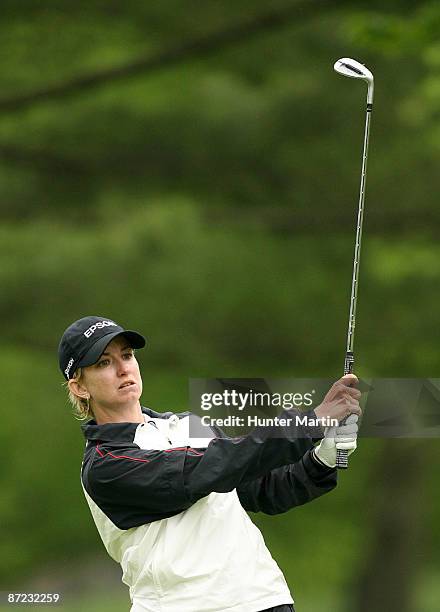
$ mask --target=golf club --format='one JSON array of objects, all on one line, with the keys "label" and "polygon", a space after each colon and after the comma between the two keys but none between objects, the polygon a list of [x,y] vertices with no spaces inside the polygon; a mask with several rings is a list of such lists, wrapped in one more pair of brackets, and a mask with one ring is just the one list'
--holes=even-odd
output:
[{"label": "golf club", "polygon": [[[354,365],[354,336],[358,287],[359,268],[362,232],[366,182],[368,149],[370,128],[370,123],[373,104],[374,84],[374,79],[372,73],[362,64],[354,59],[346,58],[340,58],[334,65],[334,70],[340,74],[351,78],[360,79],[367,83],[367,96],[366,115],[363,150],[358,212],[354,256],[349,318],[346,353],[344,367],[344,374],[352,373]],[[344,469],[348,468],[348,451],[344,449],[338,449],[337,453],[336,466],[340,469]]]}]

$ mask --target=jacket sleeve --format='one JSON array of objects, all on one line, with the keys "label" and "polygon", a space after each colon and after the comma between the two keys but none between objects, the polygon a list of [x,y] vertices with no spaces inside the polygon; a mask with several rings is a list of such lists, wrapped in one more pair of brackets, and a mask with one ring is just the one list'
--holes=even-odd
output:
[{"label": "jacket sleeve", "polygon": [[228,492],[240,486],[260,478],[275,469],[298,461],[312,445],[308,431],[289,427],[265,427],[256,429],[244,437],[232,438],[213,438],[205,449],[186,447],[161,450],[144,450],[133,444],[98,444],[88,447],[82,469],[82,484],[92,499],[117,526],[124,529],[175,515],[212,492]]},{"label": "jacket sleeve", "polygon": [[273,515],[285,512],[296,506],[304,504],[332,490],[337,485],[337,470],[319,465],[313,459],[309,450],[298,462],[275,469],[256,480],[239,485],[237,492],[241,503],[245,510],[253,512],[261,512]]}]

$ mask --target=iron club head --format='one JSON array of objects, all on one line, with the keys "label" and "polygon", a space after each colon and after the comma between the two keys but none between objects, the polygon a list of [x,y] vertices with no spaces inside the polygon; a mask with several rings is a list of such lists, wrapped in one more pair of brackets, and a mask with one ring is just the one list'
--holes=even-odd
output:
[{"label": "iron club head", "polygon": [[334,67],[335,71],[344,76],[364,80],[368,84],[367,102],[371,105],[373,101],[374,79],[373,75],[371,72],[366,66],[355,60],[350,58],[341,58],[335,62]]}]

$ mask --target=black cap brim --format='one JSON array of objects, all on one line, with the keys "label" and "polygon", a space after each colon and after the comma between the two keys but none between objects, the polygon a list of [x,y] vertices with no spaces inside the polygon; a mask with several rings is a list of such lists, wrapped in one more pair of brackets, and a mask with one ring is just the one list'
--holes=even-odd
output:
[{"label": "black cap brim", "polygon": [[134,331],[127,330],[107,334],[96,341],[95,343],[81,359],[77,365],[77,367],[86,367],[96,363],[109,343],[117,336],[124,336],[128,341],[131,348],[143,348],[146,344],[145,338],[140,334]]}]

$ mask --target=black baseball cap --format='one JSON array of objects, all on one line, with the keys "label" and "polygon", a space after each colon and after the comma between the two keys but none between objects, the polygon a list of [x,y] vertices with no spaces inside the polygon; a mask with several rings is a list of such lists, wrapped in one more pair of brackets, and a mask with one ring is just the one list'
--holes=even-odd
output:
[{"label": "black baseball cap", "polygon": [[126,330],[109,318],[97,316],[88,316],[80,319],[71,324],[65,331],[61,339],[58,349],[59,365],[64,377],[68,380],[73,377],[76,370],[80,367],[90,366],[96,363],[108,344],[118,335],[123,335],[128,341],[132,348],[143,348],[147,342],[141,334],[134,331]]}]

